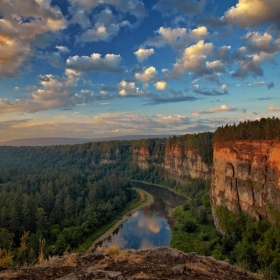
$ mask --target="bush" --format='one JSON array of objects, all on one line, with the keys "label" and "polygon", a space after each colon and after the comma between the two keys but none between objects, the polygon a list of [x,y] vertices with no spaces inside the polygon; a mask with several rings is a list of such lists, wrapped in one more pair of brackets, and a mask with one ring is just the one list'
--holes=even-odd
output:
[{"label": "bush", "polygon": [[187,221],[183,227],[183,230],[189,233],[193,233],[197,228],[197,226],[194,222],[190,221]]},{"label": "bush", "polygon": [[13,263],[12,258],[13,260],[13,256],[12,253],[7,250],[3,249],[0,248],[0,267],[5,268],[12,267]]},{"label": "bush", "polygon": [[208,221],[208,216],[206,210],[203,208],[202,207],[199,211],[197,219],[198,219],[199,223],[204,224],[206,224]]},{"label": "bush", "polygon": [[190,210],[190,204],[189,203],[185,203],[183,206],[183,210],[186,211]]}]

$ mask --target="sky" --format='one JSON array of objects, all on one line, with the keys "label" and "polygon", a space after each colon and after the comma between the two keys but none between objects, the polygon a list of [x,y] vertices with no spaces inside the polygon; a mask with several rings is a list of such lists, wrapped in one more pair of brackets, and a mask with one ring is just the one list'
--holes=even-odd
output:
[{"label": "sky", "polygon": [[44,137],[63,137],[86,138],[111,137],[126,135],[177,135],[215,130],[218,126],[269,117],[280,117],[279,85],[280,39],[280,0],[274,0],[111,0],[0,0],[0,141],[25,138]]}]

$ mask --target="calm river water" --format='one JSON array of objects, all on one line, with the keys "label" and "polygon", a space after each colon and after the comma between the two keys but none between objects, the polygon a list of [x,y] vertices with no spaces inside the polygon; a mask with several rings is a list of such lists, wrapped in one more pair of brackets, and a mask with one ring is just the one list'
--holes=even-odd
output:
[{"label": "calm river water", "polygon": [[171,217],[168,217],[168,212],[172,209],[185,203],[187,199],[184,197],[170,191],[168,189],[162,188],[152,185],[141,183],[132,182],[132,186],[148,192],[154,196],[154,203],[136,212],[116,230],[110,238],[99,244],[103,247],[109,247],[113,245],[117,245],[121,248],[141,249],[162,246],[170,246],[171,232],[170,226],[171,226],[173,222]]}]

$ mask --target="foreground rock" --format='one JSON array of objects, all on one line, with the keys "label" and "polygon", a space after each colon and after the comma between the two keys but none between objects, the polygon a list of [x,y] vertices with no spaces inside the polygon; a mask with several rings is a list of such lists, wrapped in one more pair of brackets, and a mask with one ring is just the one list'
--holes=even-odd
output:
[{"label": "foreground rock", "polygon": [[178,279],[205,279],[238,280],[259,279],[245,271],[229,265],[227,263],[218,261],[210,257],[205,257],[199,256],[194,253],[187,254],[164,247],[136,251],[132,250],[121,251],[117,249],[113,250],[109,249],[107,253],[97,252],[85,254],[71,254],[60,257],[55,257],[51,259],[44,265],[30,268],[7,270],[0,272],[0,279],[18,279],[27,280],[38,279],[42,280],[47,279],[63,280],[96,279],[109,279],[116,280],[133,279],[137,280],[144,279]]}]

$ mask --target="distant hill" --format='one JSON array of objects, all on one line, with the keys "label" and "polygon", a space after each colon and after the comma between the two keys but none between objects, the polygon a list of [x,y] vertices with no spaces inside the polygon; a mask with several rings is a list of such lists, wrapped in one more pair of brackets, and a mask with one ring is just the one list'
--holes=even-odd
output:
[{"label": "distant hill", "polygon": [[135,140],[153,138],[162,138],[169,137],[169,135],[126,135],[124,136],[111,137],[97,138],[58,138],[60,137],[54,138],[50,137],[40,138],[35,138],[17,139],[4,142],[0,142],[0,146],[47,146],[56,145],[77,144],[81,144],[91,142],[109,141],[116,140]]}]

